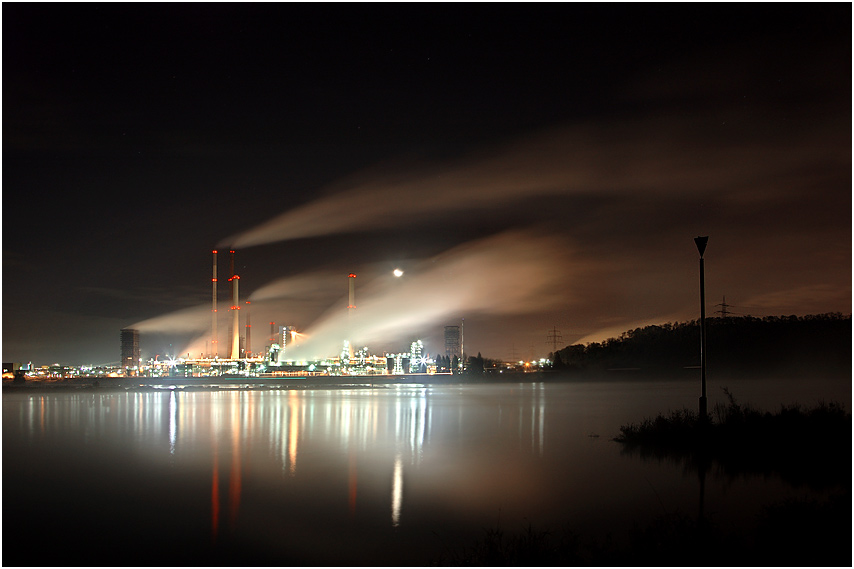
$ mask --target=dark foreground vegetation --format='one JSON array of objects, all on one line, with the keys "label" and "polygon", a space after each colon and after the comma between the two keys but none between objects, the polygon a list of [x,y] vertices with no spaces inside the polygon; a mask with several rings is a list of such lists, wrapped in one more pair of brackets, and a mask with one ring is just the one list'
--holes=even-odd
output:
[{"label": "dark foreground vegetation", "polygon": [[[851,316],[837,313],[800,316],[706,318],[708,373],[725,372],[732,377],[781,372],[794,373],[851,374],[852,338]],[[605,371],[609,369],[636,369],[659,373],[700,365],[700,331],[698,321],[647,326],[624,332],[620,337],[584,345],[578,344],[559,349],[552,359],[554,368],[568,373]]]},{"label": "dark foreground vegetation", "polygon": [[734,476],[747,473],[765,474],[776,473],[793,485],[806,485],[814,489],[824,489],[851,483],[852,437],[851,415],[838,403],[821,403],[807,410],[796,404],[781,407],[777,413],[763,412],[748,405],[741,405],[725,387],[728,404],[716,404],[706,420],[702,420],[696,412],[686,409],[671,412],[669,416],[662,415],[620,428],[621,433],[615,440],[625,446],[627,453],[635,452],[644,457],[668,458],[684,461],[695,469],[708,469],[713,466],[724,473]]},{"label": "dark foreground vegetation", "polygon": [[482,539],[462,550],[450,551],[433,561],[433,565],[448,566],[742,566],[851,566],[851,495],[849,491],[836,494],[826,501],[804,500],[785,501],[766,507],[758,517],[756,530],[749,533],[725,533],[711,521],[680,514],[661,516],[645,526],[636,526],[624,539],[587,537],[571,529],[541,530],[529,526],[508,533],[500,529],[486,530]]},{"label": "dark foreground vegetation", "polygon": [[575,528],[539,529],[529,526],[509,533],[499,528],[487,530],[483,538],[464,550],[451,551],[433,562],[437,565],[472,566],[852,566],[851,417],[840,404],[826,403],[806,410],[797,405],[784,406],[777,413],[763,412],[738,402],[726,389],[729,404],[718,404],[705,421],[688,409],[622,427],[616,441],[623,444],[627,453],[655,459],[679,461],[705,479],[707,471],[719,476],[767,475],[775,473],[795,486],[804,485],[830,498],[789,500],[766,506],[754,523],[752,532],[725,532],[701,512],[694,517],[679,513],[658,517],[646,526],[637,526],[626,536],[596,539],[577,532]]}]

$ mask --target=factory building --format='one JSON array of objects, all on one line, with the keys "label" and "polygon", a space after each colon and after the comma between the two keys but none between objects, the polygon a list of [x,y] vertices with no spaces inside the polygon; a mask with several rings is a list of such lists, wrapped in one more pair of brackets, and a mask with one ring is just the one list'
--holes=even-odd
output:
[{"label": "factory building", "polygon": [[138,375],[141,360],[139,336],[139,331],[135,329],[121,329],[121,366],[125,376]]},{"label": "factory building", "polygon": [[461,345],[461,339],[460,326],[444,326],[444,332],[445,354],[451,361],[455,355],[456,356],[461,359],[462,358]]},{"label": "factory building", "polygon": [[423,343],[420,339],[411,343],[410,350],[410,354],[409,373],[426,373],[426,361],[423,352]]},{"label": "factory building", "polygon": [[[372,356],[367,347],[356,349],[349,340],[344,340],[344,348],[339,355],[310,361],[299,358],[298,342],[302,336],[293,325],[279,325],[270,321],[270,335],[264,348],[256,352],[252,348],[250,314],[250,301],[240,302],[238,285],[240,277],[235,273],[235,250],[229,250],[228,285],[231,301],[225,333],[228,337],[227,343],[218,343],[218,333],[223,327],[218,317],[218,250],[212,250],[210,339],[206,341],[206,350],[193,357],[188,352],[185,357],[172,357],[158,361],[156,356],[143,367],[141,360],[139,330],[124,328],[121,332],[122,353],[120,366],[126,376],[146,375],[152,377],[196,377],[229,376],[276,377],[318,375],[376,375],[418,373],[435,373],[434,362],[425,355],[423,342],[419,340],[412,342],[409,353]],[[348,273],[348,337],[353,334],[353,315],[356,309],[355,298],[355,273]],[[445,327],[447,349],[449,339],[448,330],[455,329],[452,354],[460,354],[460,327]],[[241,335],[241,320],[245,325]]]}]

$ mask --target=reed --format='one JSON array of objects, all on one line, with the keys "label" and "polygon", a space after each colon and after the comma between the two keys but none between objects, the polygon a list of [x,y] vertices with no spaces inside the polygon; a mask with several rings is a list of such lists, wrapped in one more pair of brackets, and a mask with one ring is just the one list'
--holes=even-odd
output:
[{"label": "reed", "polygon": [[783,405],[776,413],[764,412],[749,405],[741,405],[725,387],[727,402],[717,404],[705,421],[694,411],[684,409],[644,419],[641,423],[620,426],[620,435],[613,439],[625,446],[628,452],[637,452],[644,456],[668,457],[687,461],[696,465],[708,465],[714,460],[724,472],[731,475],[775,471],[792,484],[807,484],[818,489],[851,482],[851,416],[840,403],[822,401],[810,409],[797,404]]}]

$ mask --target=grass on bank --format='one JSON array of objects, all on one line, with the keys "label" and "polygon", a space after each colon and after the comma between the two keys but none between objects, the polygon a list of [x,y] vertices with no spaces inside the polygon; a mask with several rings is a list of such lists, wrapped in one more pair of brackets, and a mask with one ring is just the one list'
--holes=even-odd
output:
[{"label": "grass on bank", "polygon": [[600,541],[571,529],[534,529],[529,525],[517,532],[506,532],[499,528],[485,530],[484,538],[462,550],[448,552],[432,564],[447,566],[851,566],[851,417],[839,403],[821,403],[811,409],[796,405],[782,406],[777,413],[763,412],[748,405],[740,405],[726,388],[728,403],[716,405],[705,421],[695,412],[684,409],[622,427],[616,441],[624,444],[628,452],[638,452],[642,455],[685,461],[690,468],[710,469],[714,461],[717,472],[729,475],[775,472],[792,484],[830,490],[829,499],[821,501],[813,499],[787,500],[766,506],[759,515],[754,529],[747,532],[723,532],[712,520],[675,513],[659,517],[615,540],[611,535]]},{"label": "grass on bank", "polygon": [[775,472],[794,485],[807,484],[816,488],[824,488],[842,483],[851,484],[851,417],[838,402],[821,403],[809,409],[796,404],[783,406],[775,413],[761,411],[749,405],[739,404],[731,393],[724,387],[728,402],[717,404],[705,420],[701,420],[698,413],[685,409],[643,420],[640,424],[632,424],[620,427],[621,433],[614,440],[624,445],[628,451],[661,458],[685,459],[695,464],[708,466],[714,460],[723,471],[733,474]]}]

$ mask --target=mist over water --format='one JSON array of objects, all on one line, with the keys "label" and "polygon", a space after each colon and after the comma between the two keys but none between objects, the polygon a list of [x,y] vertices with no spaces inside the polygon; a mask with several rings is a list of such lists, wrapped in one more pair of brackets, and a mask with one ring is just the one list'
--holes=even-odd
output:
[{"label": "mist over water", "polygon": [[[609,440],[621,426],[669,408],[676,409],[696,402],[696,382],[631,380],[436,386],[400,385],[371,389],[255,389],[40,392],[3,394],[3,448],[14,461],[4,460],[4,561],[11,565],[115,564],[120,550],[125,561],[145,565],[378,565],[426,565],[451,548],[469,548],[490,527],[517,534],[530,524],[536,529],[558,531],[567,526],[587,537],[621,536],[636,523],[643,525],[665,512],[696,516],[700,494],[696,472],[674,463],[623,456],[620,445]],[[790,486],[775,475],[734,477],[712,470],[707,478],[704,497],[707,516],[727,532],[750,530],[763,504],[806,495],[822,498],[823,493]],[[737,396],[767,410],[796,400],[810,406],[818,400],[850,400],[850,382],[775,379],[725,382]],[[724,399],[719,389],[710,390],[710,406]],[[154,531],[151,547],[139,547],[140,538]]]}]

